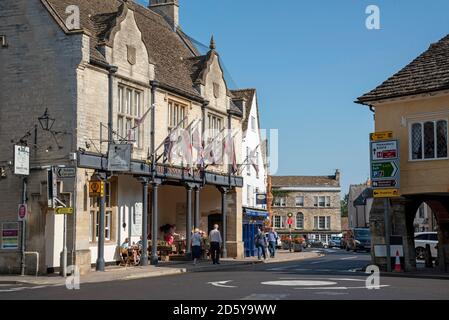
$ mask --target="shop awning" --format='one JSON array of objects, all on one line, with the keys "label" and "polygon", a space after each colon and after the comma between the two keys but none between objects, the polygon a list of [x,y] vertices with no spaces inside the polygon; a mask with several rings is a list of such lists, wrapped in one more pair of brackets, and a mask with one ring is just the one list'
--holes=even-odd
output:
[{"label": "shop awning", "polygon": [[262,210],[258,210],[246,208],[242,208],[244,209],[244,215],[249,216],[247,217],[252,217],[267,218],[269,215],[267,211]]}]

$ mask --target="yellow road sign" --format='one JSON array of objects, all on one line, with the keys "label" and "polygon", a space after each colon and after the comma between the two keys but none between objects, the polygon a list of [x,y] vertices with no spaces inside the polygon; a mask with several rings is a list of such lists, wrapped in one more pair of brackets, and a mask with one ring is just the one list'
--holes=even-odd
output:
[{"label": "yellow road sign", "polygon": [[89,184],[89,196],[92,197],[102,197],[104,194],[104,183],[99,181],[90,181]]},{"label": "yellow road sign", "polygon": [[397,197],[401,196],[399,194],[399,190],[397,189],[375,189],[374,188],[373,193],[374,198],[384,198]]},{"label": "yellow road sign", "polygon": [[371,133],[370,136],[370,140],[373,141],[384,140],[388,140],[393,139],[393,131],[387,131],[383,132],[379,132]]},{"label": "yellow road sign", "polygon": [[74,211],[72,207],[58,207],[60,208],[56,208],[55,211],[56,214],[73,214],[73,210]]}]

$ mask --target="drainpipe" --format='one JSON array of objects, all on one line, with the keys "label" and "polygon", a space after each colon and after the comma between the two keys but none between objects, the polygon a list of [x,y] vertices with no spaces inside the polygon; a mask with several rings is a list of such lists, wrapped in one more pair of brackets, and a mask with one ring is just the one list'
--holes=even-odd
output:
[{"label": "drainpipe", "polygon": [[[154,181],[156,174],[156,164],[155,143],[155,107],[153,107],[151,111],[151,128],[150,132],[151,148],[151,153],[152,157],[151,162],[152,163],[151,168],[152,180]],[[150,82],[151,88],[151,101],[153,106],[155,106],[156,100],[155,102],[155,97],[156,91],[159,86],[159,82],[157,81],[152,81]]]},{"label": "drainpipe", "polygon": [[108,99],[108,144],[112,143],[113,139],[113,108],[113,100],[114,86],[113,82],[114,74],[118,71],[118,67],[110,65],[108,67],[109,74],[108,75],[109,84],[108,87],[109,98]]}]

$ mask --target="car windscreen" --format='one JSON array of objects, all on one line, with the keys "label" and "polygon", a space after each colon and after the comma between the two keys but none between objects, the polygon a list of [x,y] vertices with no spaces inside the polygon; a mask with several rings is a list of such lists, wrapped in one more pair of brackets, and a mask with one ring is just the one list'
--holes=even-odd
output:
[{"label": "car windscreen", "polygon": [[355,237],[370,237],[370,232],[367,228],[366,230],[364,229],[356,229],[355,231],[354,229],[354,233]]}]

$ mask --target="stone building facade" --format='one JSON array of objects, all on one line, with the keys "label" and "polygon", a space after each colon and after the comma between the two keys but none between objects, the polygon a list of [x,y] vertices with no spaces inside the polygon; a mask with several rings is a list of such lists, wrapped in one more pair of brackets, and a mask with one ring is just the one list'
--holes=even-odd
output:
[{"label": "stone building facade", "polygon": [[[449,76],[449,34],[437,42],[430,45],[427,50],[399,71],[372,90],[357,98],[357,102],[368,107],[370,111],[375,113],[375,132],[391,131],[394,139],[399,141],[400,184],[398,191],[399,196],[386,199],[375,198],[370,214],[371,242],[374,249],[385,247],[386,238],[385,225],[390,226],[391,234],[397,245],[402,245],[403,251],[401,262],[406,271],[417,271],[414,238],[416,213],[423,203],[428,205],[435,216],[438,227],[438,268],[445,272],[449,272],[449,182],[447,178],[449,172],[448,137],[449,95],[447,80]],[[385,270],[387,264],[385,250],[372,250],[372,261]],[[389,219],[385,220],[385,210],[387,210]],[[393,265],[396,256],[391,257]]]},{"label": "stone building facade", "polygon": [[279,234],[287,234],[290,232],[288,222],[288,214],[292,213],[293,224],[291,226],[291,233],[310,239],[317,239],[325,243],[329,242],[331,235],[337,234],[341,233],[340,183],[340,173],[337,169],[335,175],[329,176],[271,176],[273,200],[272,211],[272,224]]},{"label": "stone building facade", "polygon": [[[243,112],[226,84],[215,43],[211,41],[209,53],[201,55],[179,26],[179,1],[151,1],[149,8],[128,0],[4,0],[0,14],[0,35],[4,35],[8,45],[0,48],[0,120],[0,139],[15,142],[0,144],[0,166],[5,173],[0,180],[0,224],[17,221],[17,205],[22,202],[23,182],[26,181],[25,200],[30,213],[26,225],[26,252],[39,252],[39,273],[45,273],[60,268],[60,253],[62,249],[63,218],[47,205],[47,173],[49,167],[71,167],[75,169],[74,177],[58,178],[58,196],[74,209],[74,213],[67,217],[67,243],[69,264],[76,264],[86,273],[98,260],[99,224],[101,220],[100,199],[89,197],[89,182],[100,178],[105,184],[104,261],[113,264],[118,258],[117,249],[127,237],[131,243],[149,235],[153,242],[164,238],[159,227],[165,224],[175,224],[177,233],[188,240],[192,228],[197,227],[207,232],[214,223],[219,223],[226,239],[225,254],[234,257],[243,257],[242,226],[242,180],[229,165],[209,162],[207,166],[187,165],[184,158],[167,161],[164,156],[164,141],[178,127],[189,129],[200,128],[202,146],[206,147],[217,138],[213,134],[228,129],[237,131],[234,140],[236,161],[241,164],[242,118]],[[126,172],[114,172],[108,169],[108,147],[111,143],[132,145],[131,166]],[[24,179],[11,173],[13,144],[27,144],[30,148],[30,175]],[[0,273],[18,273],[21,265],[20,249],[8,250],[0,247]],[[55,120],[51,131],[41,129],[38,119],[46,111]],[[27,255],[25,259],[26,273],[33,273],[36,267],[35,255]],[[80,25],[73,29],[72,18],[79,11]],[[200,159],[200,149],[191,153],[193,159]],[[158,262],[153,252],[150,261]]]}]

